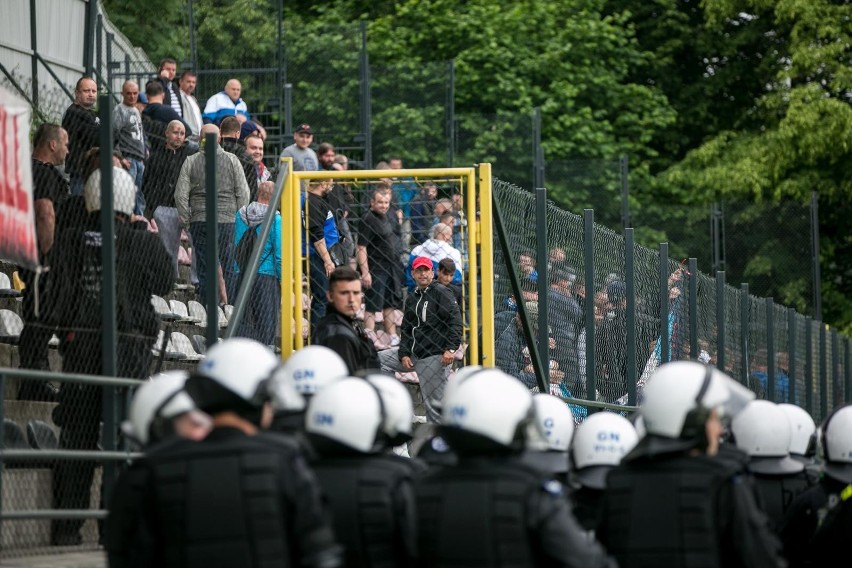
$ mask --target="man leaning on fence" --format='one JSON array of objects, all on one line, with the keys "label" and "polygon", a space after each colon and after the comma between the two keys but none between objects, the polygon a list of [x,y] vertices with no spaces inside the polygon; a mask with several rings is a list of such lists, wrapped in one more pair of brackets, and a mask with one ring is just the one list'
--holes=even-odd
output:
[{"label": "man leaning on fence", "polygon": [[[84,226],[67,229],[57,238],[51,280],[46,294],[50,309],[46,319],[58,328],[63,372],[99,375],[103,372],[102,270],[101,257],[102,234],[100,230],[101,174],[100,169],[89,177],[84,190],[84,198],[89,217]],[[151,350],[159,329],[159,321],[150,300],[152,294],[163,295],[171,291],[174,281],[168,255],[157,237],[149,232],[132,228],[130,221],[135,201],[135,186],[129,174],[121,168],[113,168],[113,201],[115,213],[115,281],[121,284],[116,288],[117,339],[116,372],[118,376],[142,379],[148,375],[152,356]],[[53,412],[53,420],[60,428],[59,448],[71,450],[96,450],[101,416],[101,388],[90,384],[63,383],[59,395],[59,404]],[[55,509],[89,509],[91,488],[96,464],[90,461],[58,461],[54,468],[53,483],[53,500]],[[56,545],[80,544],[83,519],[60,519],[53,522],[51,540]]]}]

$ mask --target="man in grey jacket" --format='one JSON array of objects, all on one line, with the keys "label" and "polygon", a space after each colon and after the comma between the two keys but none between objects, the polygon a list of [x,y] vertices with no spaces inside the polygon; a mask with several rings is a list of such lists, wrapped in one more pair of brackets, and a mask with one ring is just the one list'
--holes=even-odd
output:
[{"label": "man in grey jacket", "polygon": [[[234,263],[235,217],[238,210],[249,203],[249,189],[239,160],[235,155],[225,152],[219,144],[221,140],[218,127],[212,124],[206,124],[202,129],[201,136],[202,142],[209,133],[217,134],[216,158],[217,170],[217,211],[219,260],[225,282],[228,299],[233,299],[236,295],[237,278]],[[196,261],[199,282],[198,293],[204,296],[208,276],[205,257],[206,239],[205,153],[203,150],[187,158],[182,166],[175,190],[175,202],[182,228],[188,228],[194,245],[193,255]]]}]

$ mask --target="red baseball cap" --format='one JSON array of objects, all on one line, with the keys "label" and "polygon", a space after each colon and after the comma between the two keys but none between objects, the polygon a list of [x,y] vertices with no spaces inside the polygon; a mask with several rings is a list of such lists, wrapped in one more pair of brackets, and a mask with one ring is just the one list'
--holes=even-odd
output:
[{"label": "red baseball cap", "polygon": [[426,257],[420,256],[415,259],[412,264],[412,270],[416,270],[421,267],[427,267],[431,270],[434,270],[433,264],[431,260]]}]

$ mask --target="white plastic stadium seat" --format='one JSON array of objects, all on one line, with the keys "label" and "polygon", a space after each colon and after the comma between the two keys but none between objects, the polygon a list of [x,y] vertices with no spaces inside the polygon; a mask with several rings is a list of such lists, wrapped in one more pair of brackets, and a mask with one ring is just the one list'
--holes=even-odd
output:
[{"label": "white plastic stadium seat", "polygon": [[24,326],[22,319],[13,311],[3,308],[0,312],[0,343],[17,343]]},{"label": "white plastic stadium seat", "polygon": [[177,321],[182,317],[173,312],[169,305],[164,298],[156,295],[152,295],[151,302],[154,307],[157,314],[162,321]]},{"label": "white plastic stadium seat", "polygon": [[190,339],[185,334],[178,332],[172,332],[169,343],[169,351],[173,351],[181,353],[184,355],[184,359],[190,361],[196,361],[201,359],[203,356],[196,352]]},{"label": "white plastic stadium seat", "polygon": [[190,316],[189,314],[187,305],[183,301],[173,299],[169,301],[169,305],[171,312],[172,312],[180,317],[180,321],[186,321],[193,322],[197,321],[195,318]]},{"label": "white plastic stadium seat", "polygon": [[7,274],[3,272],[0,272],[0,297],[17,297],[21,296],[21,292],[17,290],[12,286],[12,282]]}]

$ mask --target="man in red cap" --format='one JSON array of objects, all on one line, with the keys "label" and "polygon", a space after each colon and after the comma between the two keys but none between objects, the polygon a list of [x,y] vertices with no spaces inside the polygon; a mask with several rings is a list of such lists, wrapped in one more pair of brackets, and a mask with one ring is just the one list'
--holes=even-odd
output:
[{"label": "man in red cap", "polygon": [[460,310],[452,293],[448,288],[435,281],[433,261],[425,257],[417,257],[412,264],[412,274],[416,284],[414,292],[407,297],[404,304],[404,312],[398,356],[401,368],[406,371],[416,370],[419,380],[428,423],[440,423],[440,412],[434,403],[442,400],[447,379],[456,350],[460,347],[462,339],[462,324]]}]

